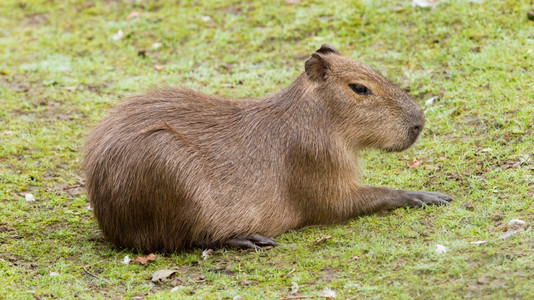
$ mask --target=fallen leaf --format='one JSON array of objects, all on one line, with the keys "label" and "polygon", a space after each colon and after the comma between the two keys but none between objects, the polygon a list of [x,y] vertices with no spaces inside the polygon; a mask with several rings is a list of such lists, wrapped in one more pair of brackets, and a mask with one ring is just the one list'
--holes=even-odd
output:
[{"label": "fallen leaf", "polygon": [[413,158],[412,162],[411,162],[407,165],[409,169],[413,168],[417,168],[421,166],[422,161],[417,160],[417,158]]},{"label": "fallen leaf", "polygon": [[470,203],[466,201],[467,202],[465,202],[460,206],[463,208],[467,210],[472,211],[474,210],[474,208]]},{"label": "fallen leaf", "polygon": [[309,247],[312,247],[324,242],[332,238],[331,236],[326,236],[318,238],[314,241],[314,243]]},{"label": "fallen leaf", "polygon": [[201,257],[202,260],[207,260],[211,255],[214,251],[213,249],[207,249],[203,251]]},{"label": "fallen leaf", "polygon": [[126,18],[127,22],[128,21],[132,19],[137,18],[140,16],[140,12],[136,11],[134,11],[130,13]]},{"label": "fallen leaf", "polygon": [[153,43],[151,46],[151,48],[155,50],[160,48],[162,45],[162,43]]},{"label": "fallen leaf", "polygon": [[144,257],[137,257],[130,262],[133,263],[138,263],[144,265],[145,265],[150,261],[154,261],[156,258],[157,257],[153,254],[149,254],[148,256]]},{"label": "fallen leaf", "polygon": [[164,69],[164,66],[162,65],[156,65],[158,64],[154,65],[154,68],[159,71]]},{"label": "fallen leaf", "polygon": [[180,278],[176,278],[172,280],[171,285],[174,286],[178,286],[183,284],[183,280],[180,279]]},{"label": "fallen leaf", "polygon": [[89,8],[94,6],[95,5],[94,2],[88,1],[86,3],[85,1],[82,5],[82,8]]},{"label": "fallen leaf", "polygon": [[159,270],[153,273],[151,281],[154,282],[156,282],[162,279],[166,279],[178,271],[177,270],[173,270],[163,269],[164,270]]},{"label": "fallen leaf", "polygon": [[437,166],[433,165],[426,165],[423,167],[427,170],[433,170],[438,168]]}]

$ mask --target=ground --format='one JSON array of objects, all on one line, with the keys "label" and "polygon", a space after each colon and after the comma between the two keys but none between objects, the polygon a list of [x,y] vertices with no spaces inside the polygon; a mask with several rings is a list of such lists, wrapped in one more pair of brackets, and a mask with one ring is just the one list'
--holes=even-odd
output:
[{"label": "ground", "polygon": [[[519,298],[534,298],[534,238],[531,227],[534,222],[534,150],[533,131],[534,109],[534,21],[527,19],[532,1],[443,1],[433,8],[413,7],[411,1],[201,1],[43,1],[5,0],[0,5],[0,298],[109,298],[113,297],[186,298],[268,299],[299,296],[327,296],[334,292],[338,298]],[[342,54],[358,59],[379,71],[409,93],[426,112],[426,126],[417,144],[403,153],[362,152],[363,181],[368,184],[407,189],[437,191],[454,196],[454,202],[444,208],[404,209],[358,218],[341,225],[300,229],[275,237],[280,246],[264,251],[216,250],[203,261],[201,249],[161,256],[145,264],[123,264],[124,256],[134,258],[143,254],[113,247],[104,241],[87,203],[80,161],[85,134],[122,98],[160,85],[185,86],[207,93],[230,97],[259,97],[280,90],[302,72],[305,59],[323,43],[333,44]],[[178,270],[171,277],[152,283],[152,272],[162,269]],[[507,225],[512,219],[521,219],[525,224]],[[435,251],[439,245],[445,246],[446,252]],[[315,245],[315,239],[328,238]]]}]

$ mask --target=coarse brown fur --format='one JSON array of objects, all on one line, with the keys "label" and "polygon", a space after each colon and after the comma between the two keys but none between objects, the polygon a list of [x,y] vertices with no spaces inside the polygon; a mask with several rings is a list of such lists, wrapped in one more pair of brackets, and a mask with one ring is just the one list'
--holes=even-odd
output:
[{"label": "coarse brown fur", "polygon": [[[150,251],[170,252],[190,247],[234,246],[245,247],[275,243],[268,238],[292,229],[308,225],[338,223],[353,217],[405,205],[446,204],[451,198],[438,193],[413,192],[361,185],[358,181],[357,150],[373,148],[395,151],[406,149],[415,142],[424,123],[423,112],[409,96],[367,66],[342,56],[330,46],[324,44],[306,63],[304,72],[284,90],[262,99],[229,100],[205,95],[189,89],[165,88],[131,98],[112,111],[110,115],[94,128],[87,139],[84,160],[88,197],[104,236],[117,246]],[[364,85],[370,92],[366,94],[357,94],[348,84]]]}]

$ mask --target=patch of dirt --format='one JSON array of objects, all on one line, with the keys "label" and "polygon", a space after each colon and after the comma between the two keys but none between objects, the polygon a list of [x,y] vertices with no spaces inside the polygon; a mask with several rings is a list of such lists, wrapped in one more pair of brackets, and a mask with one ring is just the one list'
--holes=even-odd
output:
[{"label": "patch of dirt", "polygon": [[326,266],[326,267],[320,269],[320,273],[321,272],[318,277],[317,280],[319,282],[329,283],[336,279],[337,279],[338,275],[341,271],[337,270],[334,268],[330,266]]},{"label": "patch of dirt", "polygon": [[25,16],[26,18],[26,23],[29,25],[34,26],[38,26],[48,23],[48,18],[46,13],[30,13]]}]

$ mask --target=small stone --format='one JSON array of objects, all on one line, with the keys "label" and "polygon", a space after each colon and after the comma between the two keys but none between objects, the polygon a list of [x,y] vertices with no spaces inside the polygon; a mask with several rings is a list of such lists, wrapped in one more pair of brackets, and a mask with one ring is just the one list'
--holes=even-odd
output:
[{"label": "small stone", "polygon": [[32,194],[28,193],[24,195],[26,201],[35,201],[35,198]]},{"label": "small stone", "polygon": [[436,253],[440,255],[445,254],[447,252],[447,248],[443,245],[439,244],[437,244],[435,250]]}]

